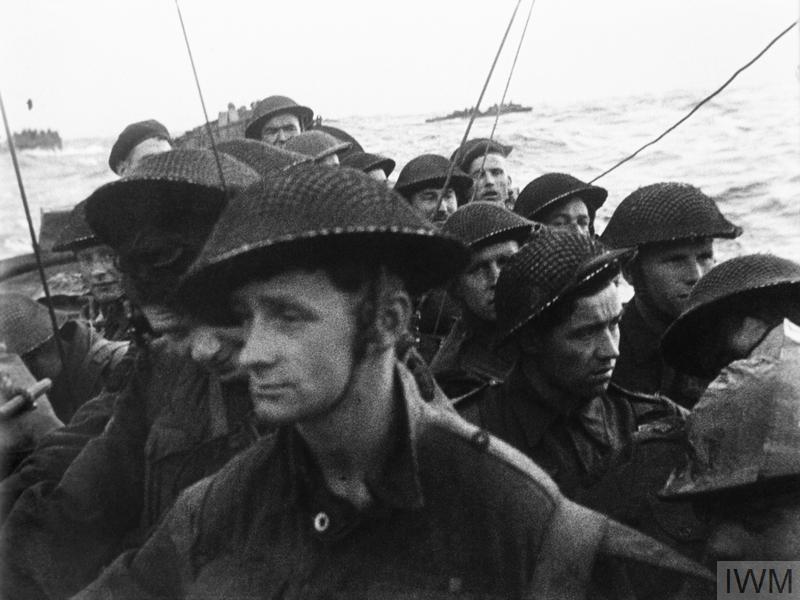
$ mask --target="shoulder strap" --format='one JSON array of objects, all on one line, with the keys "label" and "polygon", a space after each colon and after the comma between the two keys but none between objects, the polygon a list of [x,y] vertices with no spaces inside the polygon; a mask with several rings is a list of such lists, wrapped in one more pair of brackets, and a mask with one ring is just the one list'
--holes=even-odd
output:
[{"label": "shoulder strap", "polygon": [[564,499],[556,509],[539,552],[539,559],[534,572],[531,587],[531,597],[540,600],[582,600],[586,597],[596,556],[607,527],[607,518],[596,512]]}]

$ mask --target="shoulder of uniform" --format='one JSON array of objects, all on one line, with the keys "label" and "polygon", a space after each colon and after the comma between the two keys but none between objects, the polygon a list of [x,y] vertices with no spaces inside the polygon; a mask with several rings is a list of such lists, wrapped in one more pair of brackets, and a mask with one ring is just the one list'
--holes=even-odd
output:
[{"label": "shoulder of uniform", "polygon": [[600,546],[600,550],[603,554],[664,569],[687,576],[713,582],[714,576],[710,571],[696,562],[646,535],[608,518],[607,527]]},{"label": "shoulder of uniform", "polygon": [[446,411],[429,406],[425,413],[428,427],[436,432],[451,436],[460,443],[466,453],[483,455],[491,460],[497,470],[505,469],[504,475],[511,474],[536,486],[539,490],[555,499],[561,496],[559,489],[549,475],[524,454],[485,430],[470,423],[452,411]]}]

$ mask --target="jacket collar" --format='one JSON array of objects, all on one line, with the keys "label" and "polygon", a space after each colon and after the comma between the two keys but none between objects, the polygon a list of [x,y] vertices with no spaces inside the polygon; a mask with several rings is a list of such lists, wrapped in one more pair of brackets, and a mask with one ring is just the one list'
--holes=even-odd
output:
[{"label": "jacket collar", "polygon": [[[412,375],[407,368],[398,362],[395,373],[395,386],[398,391],[397,400],[401,421],[398,425],[397,434],[381,475],[367,481],[367,485],[375,499],[372,509],[391,508],[411,510],[421,508],[424,503],[421,484],[419,479],[416,446],[424,417],[425,405]],[[308,447],[293,427],[287,425],[279,431],[278,445],[285,445],[291,484],[291,500],[295,501],[321,493],[328,493],[323,478]]]}]

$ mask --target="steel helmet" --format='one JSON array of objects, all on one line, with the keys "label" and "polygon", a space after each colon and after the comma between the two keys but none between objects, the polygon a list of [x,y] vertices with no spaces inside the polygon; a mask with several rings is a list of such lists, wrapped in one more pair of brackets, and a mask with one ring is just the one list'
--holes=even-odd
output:
[{"label": "steel helmet", "polygon": [[612,215],[601,237],[601,241],[609,247],[615,248],[639,246],[643,244],[702,238],[736,238],[742,233],[742,229],[728,221],[720,212],[714,200],[695,187],[684,183],[667,182],[653,184],[639,188],[623,199]]},{"label": "steel helmet", "polygon": [[800,345],[795,343],[783,348],[780,357],[757,355],[731,363],[711,385],[687,419],[688,440],[691,450],[688,464],[672,474],[661,493],[663,498],[676,498],[744,489],[800,477]]},{"label": "steel helmet", "polygon": [[496,285],[495,298],[498,328],[501,340],[506,340],[525,325],[536,318],[571,292],[593,281],[599,281],[604,277],[611,281],[635,252],[629,249],[608,250],[596,239],[573,230],[544,227],[508,261],[501,272]]},{"label": "steel helmet", "polygon": [[667,362],[686,373],[701,375],[710,343],[720,335],[719,321],[734,300],[749,298],[755,305],[780,299],[795,303],[800,309],[800,264],[784,258],[766,254],[754,254],[734,258],[717,265],[697,282],[690,292],[685,309],[666,331],[661,340],[662,355]]},{"label": "steel helmet", "polygon": [[453,236],[460,240],[471,249],[510,240],[516,241],[522,246],[536,226],[537,230],[541,226],[512,212],[495,202],[475,201],[461,207],[449,217],[442,227],[442,232]]}]

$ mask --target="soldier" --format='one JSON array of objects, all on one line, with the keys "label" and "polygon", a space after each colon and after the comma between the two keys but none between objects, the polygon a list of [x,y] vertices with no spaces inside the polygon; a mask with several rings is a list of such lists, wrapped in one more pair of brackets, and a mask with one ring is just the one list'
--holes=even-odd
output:
[{"label": "soldier", "polygon": [[689,500],[711,529],[705,547],[705,560],[713,568],[717,561],[794,561],[800,556],[800,537],[797,532],[800,521],[800,472],[796,455],[800,444],[800,345],[795,345],[777,357],[763,354],[731,363],[709,387],[687,420],[689,448],[684,463],[667,481],[662,493],[666,500]]},{"label": "soldier", "polygon": [[[202,150],[177,150],[145,158],[120,180],[99,187],[86,202],[87,221],[100,239],[117,251],[129,298],[139,306],[145,321],[135,323],[142,328],[129,372],[110,392],[114,400],[106,403],[107,424],[94,433],[76,423],[68,440],[60,429],[63,454],[85,445],[60,478],[37,482],[20,496],[8,517],[2,533],[3,560],[0,581],[0,596],[30,598],[71,596],[96,577],[101,568],[127,548],[139,546],[182,489],[213,472],[256,438],[245,381],[238,377],[234,358],[242,341],[238,329],[195,327],[172,302],[178,279],[195,257],[230,195],[258,179],[256,172],[220,152],[223,184],[214,153]],[[184,354],[182,344],[189,337],[191,354],[197,361]],[[58,469],[42,468],[41,472],[57,477]]]},{"label": "soldier", "polygon": [[85,201],[77,204],[70,213],[67,223],[53,246],[54,251],[72,251],[80,269],[81,275],[90,292],[91,301],[86,316],[104,337],[109,340],[118,340],[127,339],[129,335],[129,308],[126,304],[122,287],[122,277],[117,266],[116,253],[108,245],[102,244],[86,222],[85,215]]},{"label": "soldier", "polygon": [[283,147],[287,150],[305,155],[311,158],[319,164],[334,166],[340,165],[340,156],[351,147],[350,142],[344,142],[329,134],[318,130],[312,130],[297,134],[285,143]]},{"label": "soldier", "polygon": [[245,138],[260,140],[272,145],[284,146],[288,140],[306,130],[311,124],[314,114],[312,109],[299,105],[293,99],[283,96],[275,95],[266,98],[258,102],[248,123],[245,130]]},{"label": "soldier", "polygon": [[728,221],[720,212],[715,202],[696,187],[679,183],[658,183],[637,189],[623,200],[615,210],[600,240],[612,248],[638,248],[637,256],[622,273],[635,290],[634,296],[626,306],[620,326],[620,355],[611,384],[627,391],[665,395],[683,406],[690,407],[700,395],[707,382],[678,373],[664,364],[659,347],[660,337],[683,310],[693,286],[714,265],[714,238],[736,238],[742,230]]},{"label": "soldier", "polygon": [[454,168],[447,190],[443,190],[450,167],[449,161],[443,156],[432,154],[424,154],[414,158],[403,167],[393,189],[404,197],[419,214],[435,223],[441,223],[456,211],[457,207],[468,202],[468,193],[473,181],[459,168]]},{"label": "soldier", "polygon": [[170,135],[165,126],[156,120],[145,120],[128,125],[120,134],[112,148],[109,157],[109,166],[113,172],[122,177],[129,170],[136,166],[141,159],[148,155],[171,150],[173,145]]},{"label": "soldier", "polygon": [[[753,254],[734,258],[717,265],[696,284],[687,301],[687,309],[669,326],[662,339],[661,346],[665,361],[680,371],[708,379],[715,377],[729,362],[749,357],[756,346],[777,357],[790,336],[798,337],[796,325],[800,324],[800,264],[780,257],[764,254]],[[784,318],[790,321],[783,327]],[[770,344],[762,343],[769,337]]]},{"label": "soldier", "polygon": [[618,355],[618,323],[621,309],[616,280],[622,264],[633,254],[628,250],[608,251],[597,241],[576,231],[544,228],[506,262],[494,290],[499,343],[508,344],[519,357],[514,368],[503,384],[490,389],[475,402],[462,404],[459,408],[461,415],[524,452],[551,475],[568,498],[596,481],[614,461],[629,441],[631,432],[636,428],[636,414],[628,401],[605,393]]},{"label": "soldier", "polygon": [[526,218],[554,227],[575,226],[584,233],[594,235],[594,223],[597,210],[602,206],[608,195],[607,190],[583,182],[569,174],[559,173],[546,173],[527,184],[520,193],[514,206],[514,212]]},{"label": "soldier", "polygon": [[502,383],[513,365],[512,358],[496,351],[497,321],[494,296],[497,279],[502,268],[531,234],[533,223],[494,203],[476,201],[460,207],[445,223],[441,231],[462,241],[470,251],[470,261],[465,270],[456,277],[449,287],[449,293],[460,305],[461,316],[443,342],[431,364],[431,368],[440,386],[451,400],[478,393],[484,388]]},{"label": "soldier", "polygon": [[216,146],[218,151],[225,153],[248,166],[262,176],[277,170],[285,169],[289,166],[303,162],[311,162],[311,158],[302,154],[290,151],[284,148],[268,144],[264,142],[251,139],[238,138],[221,142]]},{"label": "soldier", "polygon": [[388,183],[388,177],[393,171],[396,165],[395,161],[390,158],[375,154],[368,153],[361,151],[347,153],[340,164],[363,171],[376,180]]},{"label": "soldier", "polygon": [[499,203],[505,206],[510,210],[514,207],[515,197],[512,187],[512,179],[509,173],[506,159],[514,147],[484,138],[475,138],[468,141],[451,155],[451,161],[455,161],[458,166],[472,178],[474,185],[472,200],[481,200]]},{"label": "soldier", "polygon": [[440,235],[385,186],[354,170],[301,164],[280,175],[270,176],[231,202],[185,282],[181,293],[197,307],[198,292],[206,292],[207,312],[227,321],[242,320],[246,331],[240,361],[249,373],[254,409],[261,418],[279,425],[278,432],[228,464],[216,477],[206,479],[186,492],[145,546],[132,557],[118,560],[77,598],[289,597],[428,597],[440,595],[561,598],[615,596],[630,591],[620,569],[666,565],[677,577],[700,570],[640,535],[564,499],[553,484],[533,463],[443,408],[422,402],[414,380],[398,361],[394,350],[411,314],[410,292],[435,286],[464,264],[465,251],[458,241]]},{"label": "soldier", "polygon": [[0,341],[4,341],[9,352],[19,355],[37,381],[48,377],[54,384],[47,394],[59,421],[58,426],[68,421],[79,407],[99,393],[107,376],[127,350],[127,342],[111,342],[102,338],[99,334],[83,322],[65,319],[57,314],[59,328],[58,332],[67,364],[62,365],[48,310],[40,304],[24,296],[16,294],[1,294],[0,299]]}]

